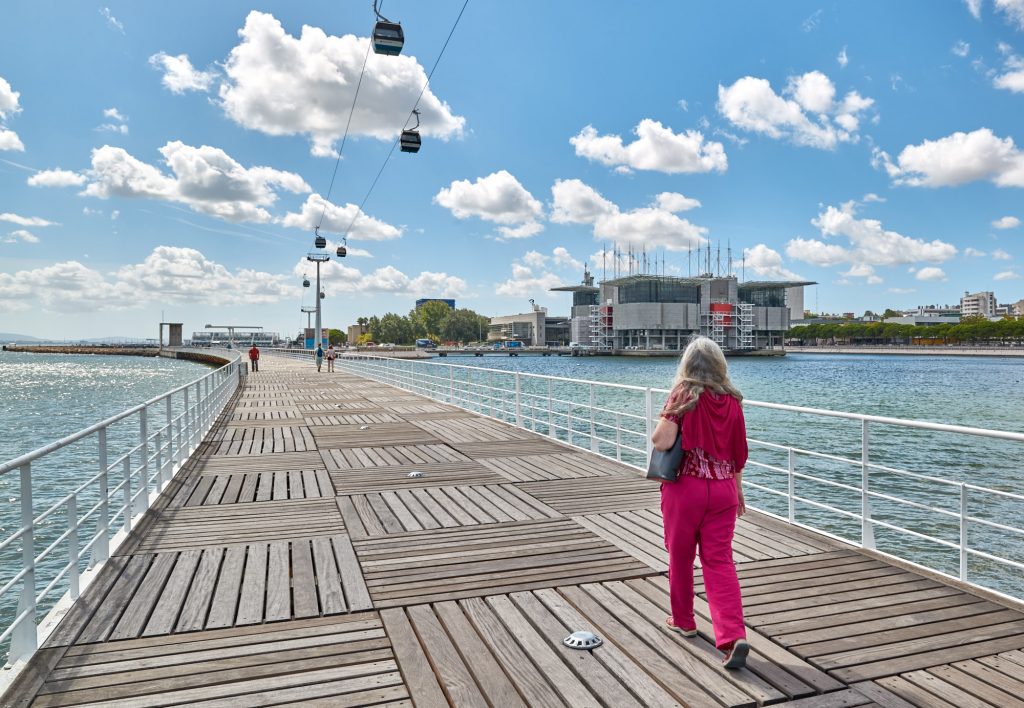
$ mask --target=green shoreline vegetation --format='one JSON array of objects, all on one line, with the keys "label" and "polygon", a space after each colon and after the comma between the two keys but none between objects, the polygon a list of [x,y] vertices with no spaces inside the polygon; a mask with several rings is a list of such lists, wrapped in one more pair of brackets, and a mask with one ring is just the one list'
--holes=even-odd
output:
[{"label": "green shoreline vegetation", "polygon": [[1011,343],[1024,344],[1024,317],[1008,317],[995,321],[980,317],[966,317],[957,324],[947,323],[931,325],[911,325],[881,322],[844,322],[801,325],[791,328],[787,335],[787,342],[845,344],[850,345],[891,344],[913,345],[1006,344]]}]

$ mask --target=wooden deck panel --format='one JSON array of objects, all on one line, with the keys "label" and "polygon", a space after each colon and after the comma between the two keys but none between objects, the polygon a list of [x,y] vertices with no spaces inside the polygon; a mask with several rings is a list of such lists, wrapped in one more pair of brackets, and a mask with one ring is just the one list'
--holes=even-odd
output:
[{"label": "wooden deck panel", "polygon": [[[1024,614],[860,553],[825,538],[755,513],[739,521],[734,544],[753,650],[747,671],[731,673],[720,668],[698,569],[696,606],[700,636],[689,641],[663,629],[669,609],[657,485],[638,479],[632,468],[471,413],[343,373],[318,375],[308,363],[268,357],[262,372],[250,376],[219,424],[52,636],[28,677],[18,705],[79,705],[250,704],[381,705],[747,705],[783,703],[801,706],[1018,706],[1024,698]],[[560,638],[578,627],[596,629],[606,644],[593,652],[570,652]]]}]

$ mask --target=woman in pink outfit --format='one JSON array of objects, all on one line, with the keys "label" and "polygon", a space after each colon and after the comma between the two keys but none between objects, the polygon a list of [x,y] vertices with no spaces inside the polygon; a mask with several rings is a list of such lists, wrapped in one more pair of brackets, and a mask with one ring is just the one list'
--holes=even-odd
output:
[{"label": "woman in pink outfit", "polygon": [[701,336],[690,343],[682,356],[673,386],[651,440],[658,451],[671,448],[679,434],[685,455],[676,483],[662,483],[662,509],[666,547],[669,553],[669,579],[672,616],[666,619],[669,628],[689,637],[695,636],[693,562],[698,548],[717,647],[725,653],[724,665],[728,668],[743,668],[748,654],[740,589],[732,554],[732,542],[736,518],[746,513],[741,476],[748,454],[741,393],[731,384],[723,351],[714,341]]}]

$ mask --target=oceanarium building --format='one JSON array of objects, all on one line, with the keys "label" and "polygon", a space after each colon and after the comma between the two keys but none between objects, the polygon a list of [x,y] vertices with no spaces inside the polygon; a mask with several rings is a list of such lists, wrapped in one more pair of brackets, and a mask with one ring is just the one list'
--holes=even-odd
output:
[{"label": "oceanarium building", "polygon": [[710,337],[731,354],[769,353],[781,350],[784,333],[790,328],[791,307],[799,307],[796,317],[802,316],[802,287],[815,283],[804,281],[749,281],[740,283],[737,277],[708,275],[686,278],[661,275],[640,274],[606,280],[595,286],[589,273],[585,273],[583,284],[557,287],[553,291],[572,292],[571,332],[574,341],[598,350],[619,353],[681,351],[693,336],[698,334]]}]

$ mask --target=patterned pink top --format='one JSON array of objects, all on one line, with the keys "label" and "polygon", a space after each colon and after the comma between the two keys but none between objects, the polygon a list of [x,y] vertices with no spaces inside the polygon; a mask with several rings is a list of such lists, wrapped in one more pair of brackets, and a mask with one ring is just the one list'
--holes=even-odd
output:
[{"label": "patterned pink top", "polygon": [[[722,480],[735,479],[736,465],[732,460],[719,460],[706,453],[702,448],[696,447],[686,451],[680,474],[684,476],[691,476],[703,479]],[[661,413],[662,417],[681,426],[683,417],[667,413],[665,409],[676,404],[676,396],[674,392],[666,402]]]}]

